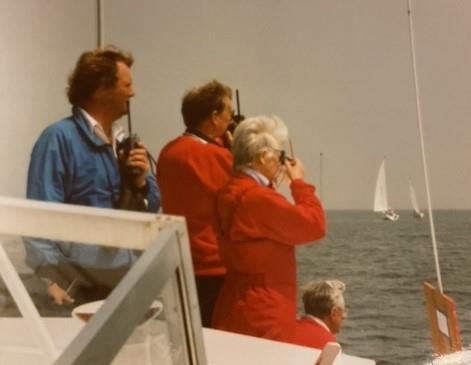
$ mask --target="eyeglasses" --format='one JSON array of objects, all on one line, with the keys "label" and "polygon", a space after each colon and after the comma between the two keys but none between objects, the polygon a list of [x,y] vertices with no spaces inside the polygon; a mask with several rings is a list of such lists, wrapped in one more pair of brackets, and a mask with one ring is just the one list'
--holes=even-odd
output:
[{"label": "eyeglasses", "polygon": [[294,160],[292,158],[287,156],[285,150],[275,150],[280,153],[279,157],[279,161],[281,164],[285,164],[286,161],[290,162]]}]

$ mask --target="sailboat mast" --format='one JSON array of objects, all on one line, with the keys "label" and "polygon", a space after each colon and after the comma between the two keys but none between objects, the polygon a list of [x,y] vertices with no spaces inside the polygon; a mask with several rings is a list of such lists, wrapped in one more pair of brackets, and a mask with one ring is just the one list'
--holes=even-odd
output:
[{"label": "sailboat mast", "polygon": [[323,201],[323,154],[324,153],[320,152],[320,159],[319,178],[319,196],[322,203]]},{"label": "sailboat mast", "polygon": [[105,0],[96,0],[97,8],[96,21],[97,19],[97,45],[98,49],[103,47],[104,39],[104,17],[103,12],[104,8],[103,1]]},{"label": "sailboat mast", "polygon": [[429,220],[432,242],[435,264],[438,286],[441,293],[443,294],[443,289],[439,261],[433,216],[430,189],[429,184],[427,162],[426,157],[422,123],[422,115],[420,99],[420,94],[418,80],[418,75],[416,61],[414,34],[412,11],[412,1],[408,0],[408,8],[409,30],[411,49],[411,54],[413,70],[414,82],[416,101],[417,120],[421,145],[421,150],[424,175],[427,200],[428,212]]}]

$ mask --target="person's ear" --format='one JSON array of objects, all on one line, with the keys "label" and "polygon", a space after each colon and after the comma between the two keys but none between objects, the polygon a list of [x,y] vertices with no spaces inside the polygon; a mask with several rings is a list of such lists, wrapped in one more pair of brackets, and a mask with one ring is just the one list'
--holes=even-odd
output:
[{"label": "person's ear", "polygon": [[216,110],[214,110],[211,115],[212,115],[213,118],[215,118],[221,115],[221,112],[219,112]]},{"label": "person's ear", "polygon": [[338,318],[336,317],[341,316],[341,309],[339,307],[334,306],[331,310],[330,315],[331,318]]},{"label": "person's ear", "polygon": [[219,114],[215,109],[211,114],[209,120],[210,118],[210,124],[213,128],[217,126],[217,118]]},{"label": "person's ear", "polygon": [[268,156],[267,153],[267,151],[263,151],[257,155],[256,160],[263,165],[266,165]]}]

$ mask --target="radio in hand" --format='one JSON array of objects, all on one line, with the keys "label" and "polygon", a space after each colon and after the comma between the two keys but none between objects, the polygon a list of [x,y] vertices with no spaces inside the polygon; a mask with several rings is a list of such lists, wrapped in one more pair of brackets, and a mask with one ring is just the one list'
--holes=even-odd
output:
[{"label": "radio in hand", "polygon": [[236,97],[237,113],[233,113],[232,116],[232,123],[228,126],[226,131],[222,137],[222,142],[225,148],[231,149],[232,145],[233,135],[235,130],[239,123],[243,121],[246,117],[240,113],[239,91],[236,88]]},{"label": "radio in hand", "polygon": [[145,199],[148,189],[147,184],[142,188],[135,187],[135,179],[142,174],[142,169],[138,167],[128,165],[128,160],[130,153],[133,149],[138,147],[140,140],[138,136],[132,132],[130,105],[128,100],[127,106],[128,110],[128,128],[129,136],[117,144],[117,151],[121,181],[119,200],[115,203],[115,207],[119,209],[138,211],[147,211],[147,205]]}]

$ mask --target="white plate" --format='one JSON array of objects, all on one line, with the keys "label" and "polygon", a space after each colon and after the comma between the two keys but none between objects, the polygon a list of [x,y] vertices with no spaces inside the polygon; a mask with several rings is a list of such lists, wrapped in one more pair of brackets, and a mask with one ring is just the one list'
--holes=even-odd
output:
[{"label": "white plate", "polygon": [[[76,318],[83,322],[87,322],[101,307],[105,300],[96,301],[83,304],[74,308],[71,313],[72,317]],[[144,323],[148,320],[155,318],[162,312],[163,308],[163,303],[155,299],[150,306],[148,311],[144,319],[140,324]]]}]

